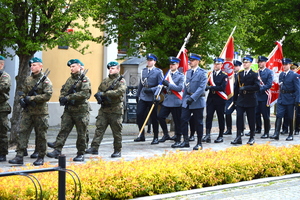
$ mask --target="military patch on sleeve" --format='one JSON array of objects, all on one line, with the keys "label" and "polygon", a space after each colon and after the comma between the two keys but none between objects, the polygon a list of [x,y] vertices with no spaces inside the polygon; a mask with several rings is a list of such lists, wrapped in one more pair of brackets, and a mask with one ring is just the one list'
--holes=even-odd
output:
[{"label": "military patch on sleeve", "polygon": [[48,81],[44,81],[44,83],[48,84],[50,82]]},{"label": "military patch on sleeve", "polygon": [[7,75],[3,74],[2,77],[9,77]]},{"label": "military patch on sleeve", "polygon": [[87,80],[83,80],[82,82],[87,82]]}]

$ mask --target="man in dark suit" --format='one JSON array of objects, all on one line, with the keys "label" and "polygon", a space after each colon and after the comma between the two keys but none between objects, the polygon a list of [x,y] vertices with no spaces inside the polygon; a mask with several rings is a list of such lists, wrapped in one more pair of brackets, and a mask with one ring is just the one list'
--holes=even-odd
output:
[{"label": "man in dark suit", "polygon": [[293,122],[294,108],[295,104],[299,104],[300,100],[299,99],[300,84],[298,75],[290,69],[290,68],[292,64],[292,60],[288,58],[284,58],[282,59],[283,69],[284,71],[280,73],[279,77],[279,81],[280,89],[279,96],[277,102],[277,111],[275,125],[275,131],[273,136],[270,136],[271,139],[279,140],[279,134],[283,117],[286,115],[290,128],[289,132],[289,136],[285,140],[289,141],[293,140]]},{"label": "man in dark suit", "polygon": [[238,79],[235,84],[234,93],[234,101],[236,105],[237,115],[237,136],[234,141],[231,142],[231,144],[242,144],[241,134],[244,128],[244,118],[243,116],[246,111],[247,119],[249,124],[250,130],[250,136],[249,141],[246,143],[252,145],[255,143],[254,137],[255,125],[255,108],[257,105],[257,98],[255,93],[259,90],[259,85],[258,74],[250,68],[253,60],[252,56],[247,56],[243,58],[243,65],[244,69],[239,72],[237,76]]},{"label": "man in dark suit", "polygon": [[[225,103],[225,121],[227,130],[226,131],[223,135],[232,135],[232,114],[236,107],[233,103],[232,105],[233,99],[233,95],[232,97],[228,99]],[[237,74],[240,70],[242,64],[243,63],[237,60],[235,60],[233,61],[234,69],[234,76],[229,77],[229,79],[232,78],[234,78],[234,82],[238,81],[237,80]],[[230,106],[232,107],[229,107]]]},{"label": "man in dark suit", "polygon": [[[161,69],[155,67],[155,64],[158,58],[154,54],[150,53],[146,56],[147,60],[147,66],[142,70],[141,79],[138,87],[137,96],[137,123],[140,131],[142,127],[146,118],[148,112],[144,112],[151,108],[153,104],[154,97],[154,93],[156,92],[158,85],[162,82],[163,78],[163,74]],[[158,144],[158,133],[159,127],[157,117],[157,104],[156,104],[150,116],[153,127],[154,136],[151,144]],[[145,141],[145,132],[143,128],[142,133],[133,141],[138,142]]]},{"label": "man in dark suit", "polygon": [[224,63],[224,59],[220,58],[215,58],[214,61],[214,70],[208,74],[208,82],[206,88],[209,92],[206,103],[206,134],[204,138],[203,137],[202,142],[205,142],[210,143],[211,141],[210,133],[211,131],[214,112],[216,111],[218,119],[219,129],[219,134],[217,138],[214,142],[219,143],[223,142],[223,134],[225,126],[224,119],[224,114],[225,100],[227,100],[227,96],[225,92],[226,84],[227,86],[228,77],[226,73],[222,71],[221,70],[222,64]]},{"label": "man in dark suit", "polygon": [[264,123],[264,134],[260,137],[264,139],[269,137],[270,125],[270,105],[268,105],[268,93],[270,93],[269,89],[272,87],[272,83],[273,81],[274,75],[273,71],[267,68],[266,67],[266,63],[269,59],[264,56],[259,56],[258,59],[258,67],[259,65],[258,77],[260,81],[260,88],[258,92],[256,93],[258,102],[258,106],[256,108],[256,129],[255,133],[261,133],[262,125],[261,115],[262,115]]},{"label": "man in dark suit", "polygon": [[196,54],[192,53],[189,56],[191,69],[188,70],[186,74],[186,81],[184,87],[184,91],[182,101],[181,125],[181,129],[184,139],[184,140],[179,146],[179,148],[190,147],[189,143],[188,130],[188,123],[190,119],[192,113],[194,116],[195,124],[197,135],[197,145],[192,149],[195,150],[202,149],[202,145],[203,127],[203,113],[205,105],[205,89],[207,82],[207,74],[205,70],[199,67],[199,63],[202,57]]},{"label": "man in dark suit", "polygon": [[184,75],[180,72],[177,70],[179,65],[180,59],[175,57],[171,57],[169,58],[170,66],[170,70],[166,78],[166,80],[163,80],[162,84],[163,84],[166,91],[165,97],[158,115],[158,120],[163,131],[163,137],[158,141],[160,142],[164,142],[167,140],[171,140],[171,137],[169,136],[166,121],[165,121],[169,114],[171,113],[174,121],[176,140],[175,138],[175,144],[173,145],[179,145],[180,143],[181,138],[180,121],[181,112],[182,98],[181,93],[183,89]]}]

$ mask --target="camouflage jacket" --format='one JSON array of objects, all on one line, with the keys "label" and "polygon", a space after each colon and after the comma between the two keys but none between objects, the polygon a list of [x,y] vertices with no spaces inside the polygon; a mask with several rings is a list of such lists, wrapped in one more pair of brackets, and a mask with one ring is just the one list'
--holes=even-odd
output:
[{"label": "camouflage jacket", "polygon": [[124,95],[126,91],[126,82],[124,78],[119,82],[115,85],[115,87],[111,90],[106,91],[117,79],[120,75],[118,72],[117,74],[116,74],[109,75],[109,77],[105,78],[98,88],[98,92],[104,92],[103,95],[105,100],[102,104],[100,109],[101,109],[105,112],[113,113],[118,114],[123,114],[123,107]]},{"label": "camouflage jacket", "polygon": [[[36,96],[32,96],[31,95],[30,100],[35,102],[36,104],[37,105],[33,106],[28,105],[27,109],[23,109],[23,112],[28,112],[28,114],[34,115],[38,115],[49,114],[48,111],[48,106],[47,102],[49,101],[51,97],[53,92],[52,87],[52,83],[48,77],[43,81],[45,82],[40,83],[38,87],[36,92],[37,94]],[[32,89],[39,80],[44,74],[42,72],[38,74],[35,74],[37,75],[32,74],[26,78],[23,89],[24,94],[20,95],[20,98],[24,98]]]},{"label": "camouflage jacket", "polygon": [[11,79],[9,74],[3,71],[3,72],[0,77],[0,112],[11,112],[11,108],[8,102],[9,97],[9,93],[11,84]]},{"label": "camouflage jacket", "polygon": [[67,79],[66,83],[62,86],[60,97],[66,97],[70,103],[69,104],[65,106],[65,110],[67,110],[71,112],[89,112],[89,104],[87,100],[90,98],[91,94],[91,83],[88,77],[86,75],[83,79],[83,80],[78,82],[76,86],[76,92],[72,94],[68,94],[68,92],[72,86],[78,79],[81,74],[82,73],[79,73],[75,74],[71,74],[71,76]]}]

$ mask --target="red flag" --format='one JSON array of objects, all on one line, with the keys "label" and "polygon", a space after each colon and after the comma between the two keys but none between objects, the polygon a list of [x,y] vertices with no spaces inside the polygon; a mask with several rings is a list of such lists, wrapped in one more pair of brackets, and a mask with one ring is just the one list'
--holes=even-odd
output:
[{"label": "red flag", "polygon": [[186,74],[186,71],[189,69],[188,64],[188,57],[187,53],[188,51],[189,50],[185,49],[180,53],[179,57],[180,61],[179,65],[178,70],[184,74]]},{"label": "red flag", "polygon": [[276,103],[279,96],[279,85],[278,81],[279,79],[279,75],[282,70],[282,60],[283,56],[282,45],[280,42],[276,42],[276,46],[273,50],[268,57],[269,59],[267,63],[266,62],[266,67],[274,71],[274,78],[271,89],[270,88],[271,93],[271,97],[267,103],[268,104],[271,106],[275,104]]},{"label": "red flag", "polygon": [[226,74],[227,73],[229,80],[227,83],[225,90],[226,96],[227,94],[228,99],[232,97],[234,89],[233,90],[234,84],[233,71],[234,65],[233,67],[234,49],[234,40],[233,36],[230,36],[227,43],[224,48],[223,51],[220,56],[221,58],[225,59],[225,61],[222,67],[222,72],[223,70]]},{"label": "red flag", "polygon": [[[173,84],[175,84],[173,80],[171,75],[170,70],[169,71],[165,79],[170,83]],[[181,100],[182,100],[182,96],[183,92],[182,91],[180,92],[173,90],[170,91]]]}]

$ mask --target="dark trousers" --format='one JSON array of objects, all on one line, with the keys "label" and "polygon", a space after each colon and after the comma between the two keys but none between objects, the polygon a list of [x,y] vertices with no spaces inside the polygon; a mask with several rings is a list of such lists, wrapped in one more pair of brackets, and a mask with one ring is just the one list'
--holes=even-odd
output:
[{"label": "dark trousers", "polygon": [[244,107],[238,106],[236,107],[237,113],[237,130],[239,131],[243,131],[244,129],[244,114],[246,111],[246,114],[250,130],[250,132],[253,132],[254,134],[255,128],[255,107]]},{"label": "dark trousers", "polygon": [[[142,127],[148,114],[148,112],[152,106],[153,104],[153,102],[151,101],[147,101],[139,100],[138,104],[137,105],[137,123],[140,131]],[[159,126],[158,128],[157,113],[157,105],[155,105],[150,116],[153,128],[154,137],[158,137],[158,132]],[[144,130],[143,128],[142,134],[144,134]]]},{"label": "dark trousers", "polygon": [[188,137],[188,124],[191,117],[191,115],[192,113],[194,117],[194,121],[196,129],[198,139],[200,138],[201,141],[203,134],[203,114],[204,108],[195,109],[191,109],[182,107],[181,116],[181,132],[184,136]]},{"label": "dark trousers", "polygon": [[215,105],[211,103],[209,104],[207,104],[206,111],[207,112],[206,119],[206,129],[211,129],[212,127],[213,116],[215,111],[216,111],[218,120],[219,130],[223,132],[225,127],[224,118],[224,110],[225,104],[221,104]]},{"label": "dark trousers", "polygon": [[181,111],[181,107],[166,107],[162,105],[160,111],[158,115],[158,120],[162,129],[164,132],[164,134],[166,130],[167,132],[167,125],[165,120],[171,112],[173,118],[175,129],[175,134],[180,134],[180,123]]},{"label": "dark trousers", "polygon": [[256,130],[259,130],[259,132],[262,128],[262,123],[261,116],[263,117],[264,123],[264,131],[267,132],[265,131],[269,132],[270,131],[265,129],[269,129],[270,125],[270,106],[266,106],[267,102],[268,101],[258,101],[258,106],[256,108]]}]

